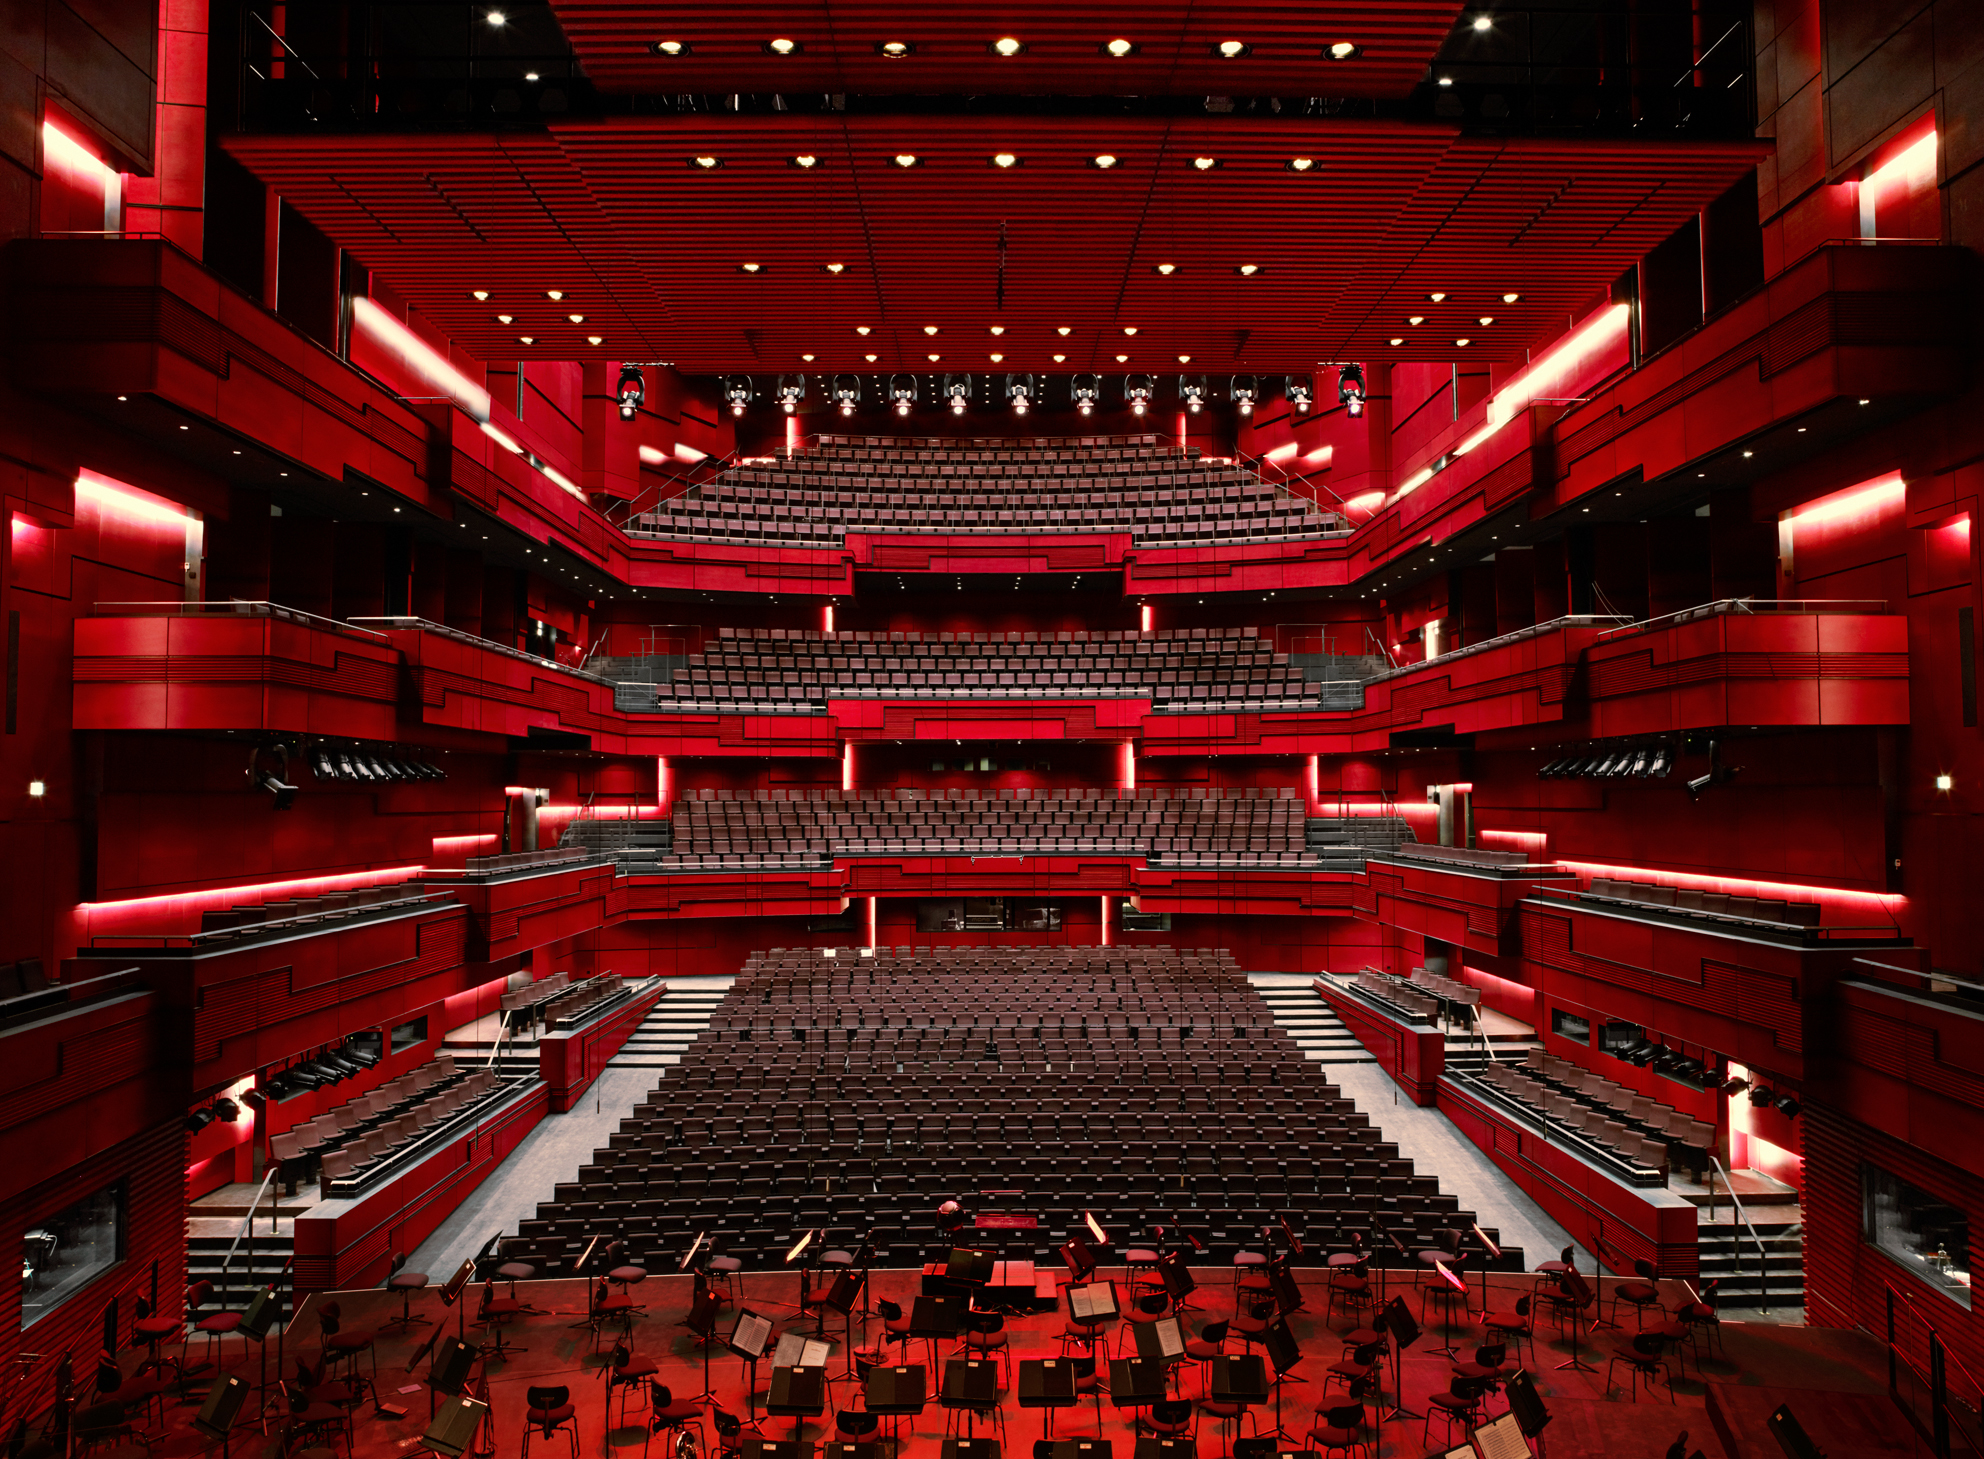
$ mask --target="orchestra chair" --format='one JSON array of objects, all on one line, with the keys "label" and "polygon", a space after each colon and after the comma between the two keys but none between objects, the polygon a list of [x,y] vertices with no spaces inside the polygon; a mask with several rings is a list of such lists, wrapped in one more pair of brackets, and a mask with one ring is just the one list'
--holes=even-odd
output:
[{"label": "orchestra chair", "polygon": [[1364,1407],[1360,1401],[1331,1407],[1322,1413],[1321,1420],[1308,1431],[1307,1444],[1323,1459],[1339,1454],[1352,1458],[1361,1453],[1375,1456],[1376,1448],[1363,1439]]},{"label": "orchestra chair", "polygon": [[[182,1337],[181,1371],[200,1371],[211,1364],[217,1373],[220,1369],[219,1354],[221,1337],[239,1330],[241,1313],[221,1310],[199,1319],[188,1334]],[[188,1288],[187,1305],[189,1314],[196,1313],[212,1299],[213,1287],[210,1281],[202,1280],[194,1283]],[[192,1331],[206,1336],[207,1343],[202,1362],[197,1369],[189,1369],[185,1363],[186,1347]]]},{"label": "orchestra chair", "polygon": [[643,1443],[644,1457],[654,1434],[665,1431],[680,1431],[693,1425],[697,1436],[698,1448],[702,1448],[703,1438],[701,1422],[703,1411],[699,1403],[688,1400],[674,1400],[670,1388],[651,1377],[648,1384],[650,1396],[650,1417]]},{"label": "orchestra chair", "polygon": [[565,1386],[532,1386],[526,1389],[526,1413],[521,1454],[528,1457],[533,1432],[548,1440],[561,1430],[567,1435],[571,1459],[578,1459],[578,1444],[575,1406],[570,1402],[570,1389]]},{"label": "orchestra chair", "polygon": [[619,1341],[611,1351],[608,1362],[601,1370],[605,1384],[606,1411],[610,1416],[613,1395],[618,1391],[621,1402],[620,1424],[624,1424],[630,1389],[639,1389],[659,1371],[656,1361],[634,1354],[627,1341]]},{"label": "orchestra chair", "polygon": [[1519,1353],[1524,1342],[1529,1344],[1532,1362],[1534,1360],[1533,1327],[1530,1316],[1532,1298],[1525,1296],[1517,1299],[1513,1310],[1490,1312],[1483,1319],[1485,1335],[1515,1344]]},{"label": "orchestra chair", "polygon": [[1447,1427],[1443,1444],[1450,1447],[1455,1424],[1460,1424],[1465,1431],[1479,1424],[1483,1417],[1483,1393],[1486,1385],[1479,1380],[1454,1377],[1447,1391],[1430,1394],[1427,1400],[1428,1406],[1422,1430],[1422,1445],[1427,1441],[1433,1416],[1440,1416]]},{"label": "orchestra chair", "polygon": [[1635,1307],[1639,1328],[1645,1329],[1647,1309],[1660,1306],[1655,1269],[1651,1260],[1639,1259],[1634,1262],[1635,1273],[1639,1280],[1616,1284],[1612,1293],[1614,1303],[1612,1321],[1617,1324],[1619,1305],[1622,1301]]},{"label": "orchestra chair", "polygon": [[1673,1390],[1672,1377],[1663,1358],[1665,1343],[1659,1335],[1649,1332],[1639,1332],[1632,1335],[1628,1343],[1619,1344],[1607,1366],[1607,1393],[1614,1389],[1613,1371],[1620,1362],[1626,1363],[1630,1369],[1632,1397],[1636,1400],[1639,1381],[1645,1380],[1651,1392],[1657,1377],[1667,1376],[1671,1402],[1678,1402]]}]

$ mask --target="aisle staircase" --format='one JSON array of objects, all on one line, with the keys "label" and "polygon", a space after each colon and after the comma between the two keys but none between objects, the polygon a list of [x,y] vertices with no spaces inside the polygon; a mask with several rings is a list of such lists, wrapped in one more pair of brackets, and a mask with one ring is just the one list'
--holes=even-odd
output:
[{"label": "aisle staircase", "polygon": [[1320,864],[1323,870],[1361,870],[1368,855],[1374,852],[1395,850],[1400,844],[1414,842],[1416,838],[1404,818],[1397,816],[1339,816],[1335,817],[1310,817],[1305,824],[1305,848]]},{"label": "aisle staircase", "polygon": [[1271,1011],[1278,1025],[1288,1032],[1307,1058],[1326,1065],[1377,1062],[1312,987],[1310,976],[1300,974],[1251,973],[1247,976]]},{"label": "aisle staircase", "polygon": [[669,980],[667,993],[658,1001],[644,1020],[629,1036],[619,1052],[608,1064],[609,1068],[662,1068],[679,1062],[682,1053],[699,1033],[706,1029],[717,1006],[736,979],[726,976]]},{"label": "aisle staircase", "polygon": [[560,847],[580,846],[595,856],[615,858],[623,875],[639,870],[642,864],[666,856],[672,848],[672,821],[663,819],[596,818],[581,816],[567,825],[558,843]]}]

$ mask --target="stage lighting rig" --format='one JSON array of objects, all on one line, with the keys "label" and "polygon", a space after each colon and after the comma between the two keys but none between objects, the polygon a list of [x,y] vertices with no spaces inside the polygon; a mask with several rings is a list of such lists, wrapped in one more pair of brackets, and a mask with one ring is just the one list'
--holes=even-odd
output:
[{"label": "stage lighting rig", "polygon": [[1180,374],[1178,383],[1180,401],[1191,414],[1200,413],[1206,401],[1207,389],[1206,378],[1202,375],[1186,375]]},{"label": "stage lighting rig", "polygon": [[643,373],[636,365],[622,365],[617,384],[618,412],[622,421],[631,421],[636,418],[645,398],[645,382]]},{"label": "stage lighting rig", "polygon": [[1124,397],[1133,414],[1140,417],[1146,414],[1154,398],[1154,382],[1148,374],[1139,373],[1126,376],[1124,383]]},{"label": "stage lighting rig", "polygon": [[1010,372],[1005,376],[1004,387],[1006,397],[1016,415],[1023,416],[1027,414],[1036,396],[1037,388],[1035,376],[1029,372]]},{"label": "stage lighting rig", "polygon": [[1350,417],[1359,418],[1364,414],[1366,398],[1366,383],[1362,365],[1354,362],[1338,366],[1338,385],[1339,399]]},{"label": "stage lighting rig", "polygon": [[1082,416],[1092,415],[1100,400],[1101,388],[1099,379],[1093,373],[1076,374],[1070,381],[1070,393],[1071,401]]},{"label": "stage lighting rig", "polygon": [[942,384],[944,400],[954,415],[963,415],[969,407],[973,388],[973,380],[970,374],[945,374]]},{"label": "stage lighting rig", "polygon": [[1241,416],[1251,416],[1259,397],[1259,386],[1257,377],[1243,374],[1233,376],[1229,386],[1230,394]]},{"label": "stage lighting rig", "polygon": [[806,377],[802,374],[788,376],[780,375],[777,380],[776,397],[784,413],[789,415],[796,413],[799,404],[806,396]]},{"label": "stage lighting rig", "polygon": [[1300,412],[1306,412],[1310,409],[1314,395],[1314,381],[1311,375],[1291,375],[1286,377],[1285,388],[1286,398],[1293,409]]},{"label": "stage lighting rig", "polygon": [[907,417],[915,406],[918,394],[916,376],[900,373],[891,376],[888,383],[888,397],[894,413],[900,417]]},{"label": "stage lighting rig", "polygon": [[861,393],[860,377],[852,374],[837,374],[831,380],[831,400],[843,417],[852,416],[860,403]]},{"label": "stage lighting rig", "polygon": [[748,376],[727,376],[723,382],[723,396],[733,416],[743,416],[752,398],[752,382]]}]

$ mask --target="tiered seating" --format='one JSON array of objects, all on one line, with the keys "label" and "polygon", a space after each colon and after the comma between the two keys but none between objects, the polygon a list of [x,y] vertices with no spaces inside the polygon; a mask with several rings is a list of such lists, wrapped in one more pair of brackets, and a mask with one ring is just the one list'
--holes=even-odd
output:
[{"label": "tiered seating", "polygon": [[657,707],[680,712],[795,710],[824,711],[828,698],[999,699],[1147,697],[1160,709],[1289,709],[1362,704],[1358,684],[1313,685],[1253,627],[1139,633],[1130,631],[1016,632],[987,636],[946,633],[826,633],[810,630],[718,630],[718,637],[653,690]]},{"label": "tiered seating", "polygon": [[1355,984],[1360,991],[1407,1016],[1409,1021],[1432,1023],[1439,1019],[1440,1001],[1430,993],[1414,987],[1409,980],[1368,968],[1356,975]]},{"label": "tiered seating", "polygon": [[632,519],[635,534],[835,547],[847,532],[952,533],[1130,532],[1143,543],[1174,545],[1219,541],[1279,540],[1349,530],[1345,520],[1230,463],[1213,463],[1142,436],[1116,439],[964,440],[825,437],[813,451],[747,462]]},{"label": "tiered seating", "polygon": [[1761,924],[1777,928],[1813,928],[1820,925],[1822,909],[1819,903],[1759,898],[1658,885],[1614,878],[1594,877],[1581,899],[1624,903],[1635,906],[1652,907],[1701,919]]},{"label": "tiered seating", "polygon": [[544,866],[590,859],[586,847],[560,845],[555,847],[531,851],[512,852],[466,859],[463,875],[474,877],[491,877]]},{"label": "tiered seating", "polygon": [[842,790],[812,788],[736,793],[705,789],[677,803],[673,826],[675,853],[662,864],[683,869],[730,869],[751,862],[815,866],[837,856],[1095,853],[1144,856],[1169,864],[1310,864],[1302,848],[1304,804],[1297,790],[1248,788],[1214,795],[1201,790],[1025,789]]},{"label": "tiered seating", "polygon": [[485,1069],[469,1072],[458,1069],[452,1055],[442,1054],[423,1066],[270,1139],[270,1150],[282,1164],[286,1184],[290,1186],[314,1166],[326,1197],[352,1194],[385,1175],[396,1158],[472,1107],[501,1093],[504,1084],[494,1072]]},{"label": "tiered seating", "polygon": [[1498,869],[1524,868],[1535,864],[1527,853],[1520,851],[1499,851],[1486,848],[1470,848],[1415,842],[1394,848],[1395,854],[1411,859],[1443,862],[1477,868]]},{"label": "tiered seating", "polygon": [[724,1252],[775,1263],[795,1230],[823,1226],[844,1246],[875,1229],[885,1265],[902,1265],[941,1242],[929,1215],[942,1200],[990,1189],[1019,1190],[1006,1209],[1039,1218],[1038,1231],[1010,1233],[1009,1254],[1046,1260],[1091,1208],[1121,1248],[1142,1240],[1150,1224],[1185,1225],[1220,1263],[1258,1244],[1260,1228],[1283,1214],[1315,1244],[1345,1245],[1354,1232],[1381,1246],[1380,1225],[1417,1249],[1472,1219],[1430,1176],[1417,1175],[1294,1045],[1226,951],[1106,948],[900,948],[869,955],[781,949],[753,955],[710,1024],[592,1161],[518,1232],[541,1271],[569,1262],[594,1235],[616,1236],[648,1263],[679,1253],[706,1227]]},{"label": "tiered seating", "polygon": [[1504,1093],[1571,1130],[1581,1132],[1585,1140],[1636,1170],[1661,1170],[1676,1162],[1696,1168],[1703,1164],[1713,1139],[1713,1127],[1571,1062],[1531,1048],[1526,1068],[1491,1063],[1480,1076]]},{"label": "tiered seating", "polygon": [[215,940],[295,929],[312,924],[414,905],[429,899],[428,889],[418,881],[406,881],[325,893],[312,897],[203,910],[200,931]]},{"label": "tiered seating", "polygon": [[1411,984],[1433,995],[1451,1016],[1459,1010],[1471,1010],[1479,1007],[1482,1000],[1481,991],[1472,985],[1422,967],[1416,967],[1408,974]]}]

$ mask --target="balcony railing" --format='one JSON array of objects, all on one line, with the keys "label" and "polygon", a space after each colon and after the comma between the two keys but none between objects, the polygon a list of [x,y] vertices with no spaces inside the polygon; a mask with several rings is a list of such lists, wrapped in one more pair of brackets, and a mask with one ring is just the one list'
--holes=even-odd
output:
[{"label": "balcony railing", "polygon": [[99,601],[93,605],[98,616],[227,617],[265,617],[325,631],[358,636],[385,643],[385,636],[374,631],[268,601],[232,599],[201,601],[153,600],[123,601]]},{"label": "balcony railing", "polygon": [[1726,615],[1878,614],[1887,612],[1890,604],[1884,599],[1802,599],[1780,600],[1741,598],[1715,600],[1671,613],[1606,630],[1599,635],[1600,641],[1610,641],[1659,628]]}]

